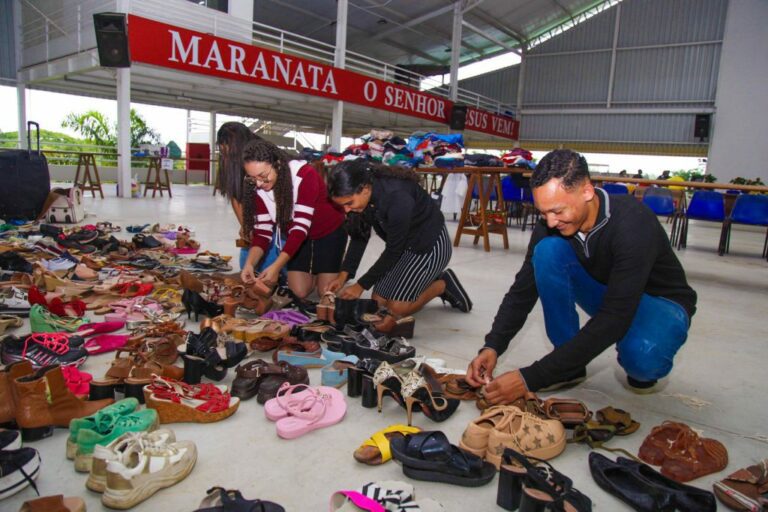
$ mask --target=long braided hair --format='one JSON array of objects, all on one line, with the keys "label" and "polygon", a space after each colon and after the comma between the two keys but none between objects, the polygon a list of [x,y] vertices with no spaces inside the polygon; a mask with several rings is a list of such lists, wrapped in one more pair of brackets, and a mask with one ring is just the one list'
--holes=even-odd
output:
[{"label": "long braided hair", "polygon": [[[361,192],[366,185],[372,185],[375,178],[392,178],[410,181],[418,183],[419,179],[418,175],[411,169],[398,166],[387,166],[379,163],[358,159],[340,162],[333,167],[328,178],[328,191],[330,197],[346,197]],[[370,236],[371,228],[370,220],[365,213],[349,212],[346,217],[345,229],[350,236],[367,240]]]},{"label": "long braided hair", "polygon": [[[274,144],[264,139],[256,139],[247,143],[242,154],[242,163],[255,162],[262,162],[270,165],[276,170],[276,180],[272,190],[274,195],[276,206],[276,223],[284,234],[286,233],[293,214],[293,184],[287,155]],[[248,179],[247,175],[243,182],[243,226],[245,234],[253,231],[256,188],[255,181]]]},{"label": "long braided hair", "polygon": [[261,138],[251,132],[249,128],[240,122],[226,122],[219,129],[217,133],[217,144],[219,148],[219,179],[217,184],[224,197],[242,202],[244,171],[242,157],[244,147],[249,141]]}]

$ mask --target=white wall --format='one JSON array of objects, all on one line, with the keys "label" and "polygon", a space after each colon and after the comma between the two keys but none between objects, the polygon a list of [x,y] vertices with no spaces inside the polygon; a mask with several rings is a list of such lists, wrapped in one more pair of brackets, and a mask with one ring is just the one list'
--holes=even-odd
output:
[{"label": "white wall", "polygon": [[753,179],[758,176],[768,183],[768,77],[768,31],[765,24],[768,19],[768,2],[764,0],[730,0],[728,8],[715,103],[716,107],[708,163],[708,171],[716,176],[719,181],[727,181],[737,176]]},{"label": "white wall", "polygon": [[253,0],[229,0],[229,15],[252,22],[254,18],[253,16],[254,4]]}]

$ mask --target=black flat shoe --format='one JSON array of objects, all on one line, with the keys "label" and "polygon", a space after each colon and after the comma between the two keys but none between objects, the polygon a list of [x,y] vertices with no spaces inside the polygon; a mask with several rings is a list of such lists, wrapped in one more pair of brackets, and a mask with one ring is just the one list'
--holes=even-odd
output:
[{"label": "black flat shoe", "polygon": [[244,498],[239,490],[226,490],[220,487],[215,487],[207,490],[207,496],[202,501],[199,508],[194,512],[286,512],[283,507],[273,502],[260,500],[249,500]]}]

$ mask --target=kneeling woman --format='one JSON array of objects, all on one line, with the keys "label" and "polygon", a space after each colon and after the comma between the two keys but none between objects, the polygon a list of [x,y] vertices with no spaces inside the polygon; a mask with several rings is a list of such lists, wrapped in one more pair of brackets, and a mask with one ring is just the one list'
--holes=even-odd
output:
[{"label": "kneeling woman", "polygon": [[368,242],[371,227],[385,242],[385,248],[375,263],[353,284],[341,289],[337,296],[346,299],[357,299],[364,291],[373,287],[372,297],[385,307],[397,318],[415,313],[431,300],[438,296],[463,312],[471,311],[472,303],[451,269],[445,270],[453,252],[443,216],[436,203],[418,184],[418,177],[414,171],[397,167],[390,167],[361,160],[340,162],[333,170],[328,185],[332,200],[350,215],[351,242],[338,277],[329,290],[338,291],[356,272]]},{"label": "kneeling woman", "polygon": [[[251,232],[251,248],[241,273],[244,282],[250,283],[258,279],[269,285],[277,283],[280,271],[287,264],[288,286],[297,297],[304,299],[317,287],[319,294],[323,294],[338,275],[348,238],[343,227],[344,216],[341,210],[328,199],[326,185],[314,167],[301,160],[288,161],[287,155],[271,142],[260,139],[247,142],[243,152],[244,169],[246,174],[243,199],[243,219],[245,232]],[[256,276],[253,267],[269,249],[275,230],[288,236],[276,260]]]}]

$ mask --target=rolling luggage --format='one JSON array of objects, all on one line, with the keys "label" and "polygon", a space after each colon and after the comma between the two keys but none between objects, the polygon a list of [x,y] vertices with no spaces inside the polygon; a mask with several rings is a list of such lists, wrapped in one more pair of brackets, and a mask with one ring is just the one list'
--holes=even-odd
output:
[{"label": "rolling luggage", "polygon": [[[40,150],[39,124],[30,120],[27,125],[28,150],[14,150],[0,151],[0,218],[5,220],[14,219],[24,219],[35,220],[41,212],[50,191],[50,178],[47,160]],[[31,144],[31,128],[34,124],[37,135],[37,150],[33,151]]]}]

